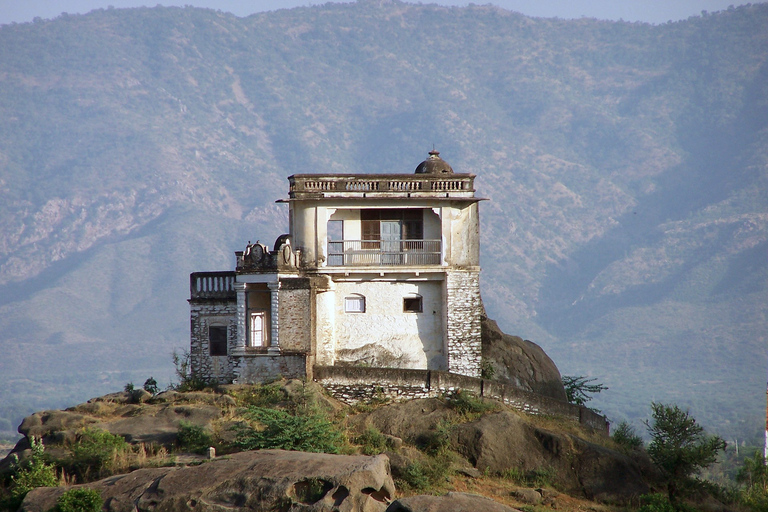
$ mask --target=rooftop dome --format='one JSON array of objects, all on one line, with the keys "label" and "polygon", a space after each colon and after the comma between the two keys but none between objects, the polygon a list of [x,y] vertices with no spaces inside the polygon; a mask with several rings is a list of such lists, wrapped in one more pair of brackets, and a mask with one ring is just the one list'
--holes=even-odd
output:
[{"label": "rooftop dome", "polygon": [[415,171],[415,174],[453,174],[454,172],[452,168],[449,164],[439,157],[439,152],[433,149],[433,150],[429,152],[429,157],[418,165]]}]

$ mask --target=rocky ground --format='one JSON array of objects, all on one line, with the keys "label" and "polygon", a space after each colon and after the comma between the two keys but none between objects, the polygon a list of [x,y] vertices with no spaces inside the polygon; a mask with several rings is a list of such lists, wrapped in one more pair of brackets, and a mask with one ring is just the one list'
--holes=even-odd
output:
[{"label": "rocky ground", "polygon": [[[562,419],[527,416],[496,403],[465,396],[392,403],[373,403],[349,407],[327,396],[316,385],[292,381],[258,387],[226,386],[204,392],[163,392],[153,397],[142,390],[103,396],[63,411],[42,411],[26,418],[18,430],[26,437],[13,449],[22,459],[29,453],[29,437],[42,438],[51,460],[70,461],[86,429],[100,429],[123,437],[133,450],[107,472],[92,472],[87,486],[100,490],[107,510],[371,510],[508,510],[512,508],[545,507],[561,510],[606,509],[633,503],[637,497],[650,491],[654,473],[642,453],[623,453],[609,438]],[[337,455],[277,450],[237,451],[233,426],[255,423],[244,415],[252,406],[294,411],[295,403],[311,403],[342,435]],[[202,427],[219,454],[212,459],[179,446],[180,425]],[[25,511],[47,511],[67,486],[33,490],[22,503]],[[9,470],[8,457],[0,463],[0,472]]]}]

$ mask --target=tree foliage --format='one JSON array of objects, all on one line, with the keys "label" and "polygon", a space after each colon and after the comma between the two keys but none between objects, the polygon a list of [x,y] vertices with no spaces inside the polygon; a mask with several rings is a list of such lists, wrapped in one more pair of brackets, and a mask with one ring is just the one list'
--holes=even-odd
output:
[{"label": "tree foliage", "polygon": [[651,441],[648,447],[648,453],[654,463],[661,471],[666,481],[670,502],[677,506],[679,499],[698,472],[716,462],[719,452],[725,449],[726,442],[718,436],[707,435],[704,430],[689,413],[675,405],[669,405],[653,402],[651,406],[652,410],[652,422],[646,422]]},{"label": "tree foliage", "polygon": [[600,383],[594,383],[598,378],[588,378],[584,376],[573,376],[563,375],[562,380],[569,403],[581,406],[585,406],[585,404],[593,399],[593,395],[601,392],[610,388]]}]

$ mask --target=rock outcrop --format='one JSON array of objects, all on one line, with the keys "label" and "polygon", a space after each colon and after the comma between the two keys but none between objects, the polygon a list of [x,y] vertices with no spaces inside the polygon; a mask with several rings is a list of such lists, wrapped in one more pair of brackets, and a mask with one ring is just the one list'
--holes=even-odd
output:
[{"label": "rock outcrop", "polygon": [[514,385],[522,389],[563,401],[567,399],[558,368],[545,352],[536,343],[502,332],[495,321],[483,316],[481,327],[482,353],[483,361],[489,363],[493,369],[493,379]]},{"label": "rock outcrop", "polygon": [[[229,510],[234,511],[301,511],[384,512],[395,491],[386,456],[352,456],[270,450],[235,453],[194,467],[144,469],[86,484],[90,488],[98,490],[105,501],[104,510],[111,512],[179,512],[193,510],[200,512]],[[34,489],[28,494],[22,505],[23,512],[46,512],[55,506],[57,499],[68,487]]]}]

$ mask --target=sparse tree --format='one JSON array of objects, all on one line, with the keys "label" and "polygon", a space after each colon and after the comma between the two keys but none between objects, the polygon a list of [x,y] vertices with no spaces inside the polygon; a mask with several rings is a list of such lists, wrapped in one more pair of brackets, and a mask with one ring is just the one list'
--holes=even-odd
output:
[{"label": "sparse tree", "polygon": [[689,413],[675,405],[669,405],[653,402],[651,406],[652,410],[652,422],[645,422],[651,439],[648,449],[648,453],[654,463],[661,471],[666,481],[669,499],[677,509],[679,500],[688,484],[692,483],[694,476],[702,469],[715,463],[719,452],[725,449],[726,442],[718,436],[709,436]]},{"label": "sparse tree", "polygon": [[609,388],[601,383],[594,383],[598,378],[588,378],[584,376],[573,376],[563,375],[562,380],[569,403],[581,406],[585,406],[587,402],[591,401],[593,397],[591,396]]}]

